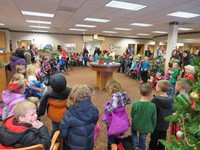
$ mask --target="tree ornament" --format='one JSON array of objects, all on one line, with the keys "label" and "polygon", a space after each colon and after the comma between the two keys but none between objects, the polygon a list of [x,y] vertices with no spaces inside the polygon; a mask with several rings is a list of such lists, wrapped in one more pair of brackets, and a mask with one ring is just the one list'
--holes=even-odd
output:
[{"label": "tree ornament", "polygon": [[190,94],[190,99],[195,102],[199,102],[200,100],[199,94],[195,91],[191,93]]},{"label": "tree ornament", "polygon": [[183,132],[179,131],[176,133],[176,136],[180,138],[183,136]]}]

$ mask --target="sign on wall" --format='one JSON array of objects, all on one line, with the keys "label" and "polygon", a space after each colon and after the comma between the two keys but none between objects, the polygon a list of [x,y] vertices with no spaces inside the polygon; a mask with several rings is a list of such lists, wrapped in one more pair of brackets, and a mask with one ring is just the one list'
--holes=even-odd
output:
[{"label": "sign on wall", "polygon": [[64,44],[64,49],[68,52],[74,52],[75,50],[76,44]]}]

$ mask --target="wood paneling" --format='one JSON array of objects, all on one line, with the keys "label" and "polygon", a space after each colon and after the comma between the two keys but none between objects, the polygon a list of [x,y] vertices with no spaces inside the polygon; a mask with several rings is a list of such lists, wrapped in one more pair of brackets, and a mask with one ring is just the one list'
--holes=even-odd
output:
[{"label": "wood paneling", "polygon": [[0,48],[1,48],[5,49],[6,47],[6,41],[5,32],[4,31],[0,31]]}]

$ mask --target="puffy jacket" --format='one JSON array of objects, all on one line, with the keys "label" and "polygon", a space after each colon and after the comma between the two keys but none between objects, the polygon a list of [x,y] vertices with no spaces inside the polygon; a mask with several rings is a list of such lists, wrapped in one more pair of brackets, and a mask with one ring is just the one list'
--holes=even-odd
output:
[{"label": "puffy jacket", "polygon": [[62,121],[60,126],[61,136],[63,137],[64,141],[64,150],[93,150],[94,142],[94,128],[98,120],[99,114],[98,109],[88,100],[84,100],[79,103],[79,104],[69,108],[68,110],[65,114]]}]

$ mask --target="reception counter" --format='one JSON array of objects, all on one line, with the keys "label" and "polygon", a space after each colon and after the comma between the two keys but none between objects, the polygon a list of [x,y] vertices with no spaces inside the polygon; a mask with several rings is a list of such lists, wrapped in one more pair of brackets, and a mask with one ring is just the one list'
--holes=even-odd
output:
[{"label": "reception counter", "polygon": [[93,62],[91,62],[90,65],[91,65],[91,69],[95,71],[96,71],[96,87],[100,88],[98,89],[101,90],[105,89],[107,81],[111,78],[113,77],[113,72],[118,70],[119,66],[120,68],[120,63],[116,63],[104,64],[100,64]]}]

